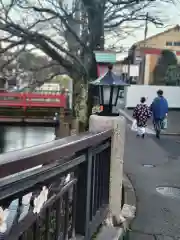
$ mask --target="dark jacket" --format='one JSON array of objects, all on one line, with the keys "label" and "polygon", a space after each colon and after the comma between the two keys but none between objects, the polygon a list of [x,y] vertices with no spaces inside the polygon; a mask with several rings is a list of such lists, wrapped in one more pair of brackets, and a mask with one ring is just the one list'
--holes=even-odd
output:
[{"label": "dark jacket", "polygon": [[156,97],[153,102],[152,101],[151,108],[152,114],[154,119],[163,119],[165,118],[167,113],[168,113],[168,103],[166,99],[162,96],[163,97]]}]

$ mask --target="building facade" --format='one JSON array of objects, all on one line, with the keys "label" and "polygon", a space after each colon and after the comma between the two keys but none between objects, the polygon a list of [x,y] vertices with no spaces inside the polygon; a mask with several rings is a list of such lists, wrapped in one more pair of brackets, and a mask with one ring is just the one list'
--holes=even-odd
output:
[{"label": "building facade", "polygon": [[140,70],[138,82],[140,84],[155,84],[154,79],[154,72],[157,66],[163,50],[168,50],[172,52],[175,56],[177,58],[177,62],[180,63],[180,26],[178,25],[174,27],[156,35],[148,38],[145,40],[138,42],[132,46],[129,52],[128,57],[126,60],[129,64],[138,64]]}]

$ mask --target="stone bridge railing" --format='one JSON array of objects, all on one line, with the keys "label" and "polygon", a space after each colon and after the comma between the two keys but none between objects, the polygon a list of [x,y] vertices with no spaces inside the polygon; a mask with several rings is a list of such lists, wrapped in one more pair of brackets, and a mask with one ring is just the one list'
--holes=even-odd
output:
[{"label": "stone bridge railing", "polygon": [[[110,210],[115,214],[119,214],[120,209],[121,192],[122,181],[117,180],[117,173],[120,177],[121,172],[117,172],[118,162],[122,164],[122,159],[117,158],[115,152],[120,151],[115,148],[116,144],[112,146],[112,142],[120,143],[118,140],[119,133],[118,128],[118,122],[117,120],[113,131],[111,123],[106,124],[107,126],[99,132],[95,129],[90,132],[79,135],[71,136],[44,144],[14,152],[7,153],[0,156],[0,239],[15,240],[52,240],[83,239],[90,240],[107,217]],[[118,212],[115,212],[117,207],[119,208]],[[117,196],[113,197],[115,191]],[[114,178],[112,172],[114,171]]]}]

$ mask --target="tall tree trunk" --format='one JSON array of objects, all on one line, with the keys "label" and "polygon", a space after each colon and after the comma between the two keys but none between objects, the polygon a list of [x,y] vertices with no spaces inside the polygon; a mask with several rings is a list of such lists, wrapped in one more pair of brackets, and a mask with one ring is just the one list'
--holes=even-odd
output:
[{"label": "tall tree trunk", "polygon": [[[79,123],[80,127],[80,131],[84,131],[86,128],[88,124],[88,81],[89,79],[83,79],[83,77],[79,78],[79,76],[74,75],[76,76],[72,76],[73,80],[73,114]],[[91,7],[88,8],[88,28],[90,32],[90,34],[92,38],[90,41],[90,46],[89,46],[92,52],[96,50],[104,50],[104,10],[100,3],[95,10]],[[86,52],[83,57],[85,65],[87,65],[88,70],[89,72],[89,76],[90,80],[94,80],[98,77],[97,74],[97,65],[95,57],[95,53],[91,57],[88,52],[86,57]],[[87,59],[91,59],[89,60],[86,64]]]},{"label": "tall tree trunk", "polygon": [[[99,50],[103,51],[104,49],[104,42],[105,44],[104,35],[104,11],[102,7],[100,7],[95,10],[99,9],[96,11],[95,12],[93,8],[89,8],[88,13],[88,24],[91,35],[92,36],[91,43],[90,47],[93,53],[95,50]],[[94,80],[95,79],[98,77],[97,72],[97,65],[95,57],[95,54],[93,54],[93,56],[91,60],[91,64],[89,70],[89,72],[90,78]]]},{"label": "tall tree trunk", "polygon": [[87,108],[88,88],[88,83],[79,79],[75,78],[77,79],[73,79],[73,116],[75,117],[79,124],[79,128],[80,132],[85,131],[85,130],[87,126],[88,119]]},{"label": "tall tree trunk", "polygon": [[94,50],[104,50],[104,42],[105,44],[104,37],[104,8],[100,7],[96,9],[96,11],[92,8],[89,9],[88,14],[88,23],[92,38],[92,44],[91,48]]},{"label": "tall tree trunk", "polygon": [[97,71],[97,63],[95,58],[95,54],[93,52],[93,54],[89,68],[89,76],[91,80],[93,80],[97,79],[98,76]]}]

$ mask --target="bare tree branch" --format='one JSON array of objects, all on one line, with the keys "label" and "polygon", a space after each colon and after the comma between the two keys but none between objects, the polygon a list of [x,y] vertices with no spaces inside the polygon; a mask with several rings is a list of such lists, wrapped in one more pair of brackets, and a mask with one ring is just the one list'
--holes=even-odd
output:
[{"label": "bare tree branch", "polygon": [[[95,60],[93,51],[99,47],[104,50],[105,40],[115,37],[117,39],[114,44],[109,44],[113,49],[117,47],[117,42],[131,34],[136,25],[140,26],[142,21],[146,20],[146,9],[151,8],[153,2],[150,0],[143,0],[139,1],[135,0],[86,0],[76,1],[71,5],[67,5],[65,1],[53,0],[36,0],[35,2],[18,0],[12,0],[7,3],[6,0],[0,0],[0,9],[2,13],[0,17],[0,30],[4,33],[9,34],[5,37],[2,37],[1,40],[6,43],[6,47],[0,51],[0,53],[4,53],[19,46],[26,45],[32,45],[44,53],[44,54],[69,71],[70,75],[80,79],[89,77],[92,72],[92,66],[95,66]],[[148,21],[157,25],[161,25],[161,20],[155,12],[149,13]],[[11,14],[12,10],[20,13],[17,19]],[[125,30],[125,23],[129,24],[129,29]]]}]

